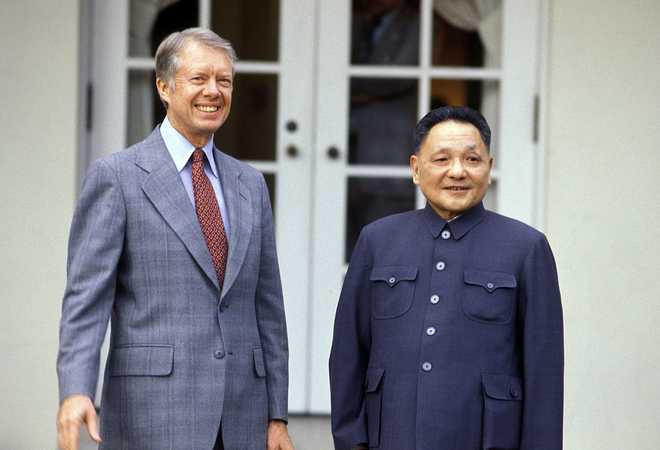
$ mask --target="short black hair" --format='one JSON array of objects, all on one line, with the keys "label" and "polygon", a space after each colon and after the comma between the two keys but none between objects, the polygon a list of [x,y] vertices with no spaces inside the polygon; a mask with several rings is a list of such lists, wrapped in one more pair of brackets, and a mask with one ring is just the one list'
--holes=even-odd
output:
[{"label": "short black hair", "polygon": [[416,153],[420,148],[430,130],[436,125],[443,122],[452,121],[471,124],[476,127],[488,151],[490,150],[491,134],[491,130],[489,125],[481,113],[471,108],[463,106],[444,106],[432,110],[423,117],[417,124],[413,133],[414,147],[413,152]]}]

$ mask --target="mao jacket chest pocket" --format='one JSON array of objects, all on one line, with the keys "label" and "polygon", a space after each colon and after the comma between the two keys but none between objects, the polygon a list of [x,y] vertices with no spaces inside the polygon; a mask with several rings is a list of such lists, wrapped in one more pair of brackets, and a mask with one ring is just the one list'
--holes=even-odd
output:
[{"label": "mao jacket chest pocket", "polygon": [[397,317],[402,315],[410,309],[414,295],[415,285],[418,270],[416,266],[382,266],[373,268],[370,277],[371,286],[372,308],[373,317],[377,319],[388,319]]},{"label": "mao jacket chest pocket", "polygon": [[465,270],[464,275],[464,291],[462,304],[465,315],[469,318],[480,322],[496,324],[506,324],[511,321],[516,304],[517,290],[517,281],[514,275],[502,272],[477,270]]}]

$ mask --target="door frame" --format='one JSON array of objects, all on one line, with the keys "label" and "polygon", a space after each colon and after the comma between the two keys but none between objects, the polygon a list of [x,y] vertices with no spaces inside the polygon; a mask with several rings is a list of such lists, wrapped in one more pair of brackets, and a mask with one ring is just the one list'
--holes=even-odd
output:
[{"label": "door frame", "polygon": [[[278,186],[276,204],[309,205],[309,214],[284,213],[283,207],[276,211],[277,237],[289,330],[290,356],[290,410],[295,413],[327,413],[329,402],[327,383],[327,357],[338,290],[325,290],[314,287],[313,282],[329,275],[316,267],[314,254],[343,254],[343,245],[335,249],[322,249],[327,244],[322,226],[327,212],[322,202],[312,200],[319,189],[312,186],[312,179],[319,186],[331,186],[338,173],[331,168],[323,171],[314,161],[324,158],[326,147],[334,145],[345,151],[347,145],[336,136],[346,136],[346,131],[335,117],[317,111],[324,101],[331,101],[337,92],[348,92],[348,78],[336,75],[337,66],[327,58],[317,58],[316,55],[331,55],[337,50],[321,36],[349,36],[350,3],[329,0],[303,1],[281,0],[280,47],[281,58],[310,61],[304,71],[315,74],[303,82],[294,74],[279,77],[279,91],[289,90],[305,100],[296,105],[292,101],[286,108],[278,101],[278,134],[277,143],[278,185],[284,184],[293,197],[287,197]],[[128,0],[113,2],[86,0],[81,3],[78,159],[78,188],[90,161],[112,151],[123,149],[126,132],[126,96],[116,94],[127,90],[126,61],[109,52],[103,43],[109,41],[124,49],[128,48],[127,33],[120,33],[122,20],[126,21]],[[535,116],[536,144],[530,153],[518,155],[527,167],[529,191],[523,202],[531,206],[521,215],[512,198],[504,213],[516,216],[539,228],[545,226],[545,206],[546,110],[550,5],[547,0],[534,0],[532,8],[536,11],[537,43],[527,49],[533,53],[535,76],[532,88],[536,97],[521,111],[505,112],[521,117]],[[200,0],[200,26],[209,25],[209,0]],[[291,118],[299,122],[298,133],[284,133],[286,121]],[[288,158],[286,148],[292,144],[301,150],[297,159]],[[250,71],[256,68],[248,61],[239,63],[237,69]],[[285,16],[295,23],[287,34],[283,23]],[[421,83],[420,98],[428,98],[428,87]],[[324,18],[328,13],[338,24],[332,28]],[[298,230],[296,239],[287,238],[286,230]],[[344,182],[336,188],[343,199],[346,195]],[[515,183],[516,173],[498,177]],[[112,86],[105,94],[97,88],[100,83]],[[348,45],[340,55],[348,62]],[[421,0],[421,7],[428,7],[432,0]],[[298,270],[286,261],[301,262]],[[514,0],[503,0],[507,8],[511,8]],[[300,36],[305,34],[310,36],[311,44]],[[105,347],[101,364],[103,368],[107,351]],[[430,24],[421,22],[422,33]],[[529,130],[523,133],[529,138],[535,131]],[[336,277],[338,287],[342,277],[340,272]],[[306,91],[316,94],[307,96],[299,94]],[[121,74],[111,68],[123,67]],[[149,64],[134,60],[133,65]],[[256,162],[256,168],[269,169]],[[281,50],[296,49],[288,53]]]}]

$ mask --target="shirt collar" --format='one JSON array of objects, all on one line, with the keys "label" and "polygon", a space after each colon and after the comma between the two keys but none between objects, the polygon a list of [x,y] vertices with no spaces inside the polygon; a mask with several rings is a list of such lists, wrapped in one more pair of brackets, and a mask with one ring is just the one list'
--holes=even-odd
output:
[{"label": "shirt collar", "polygon": [[[195,148],[183,135],[173,127],[166,116],[160,127],[160,132],[164,142],[174,162],[178,172],[181,172],[188,162]],[[214,160],[213,146],[213,137],[211,137],[202,149],[206,156],[210,167],[215,177],[218,178],[217,167]]]},{"label": "shirt collar", "polygon": [[430,231],[434,238],[438,237],[443,229],[449,228],[454,239],[460,239],[475,226],[482,221],[485,215],[485,209],[482,202],[480,202],[454,219],[449,221],[444,220],[436,213],[428,202],[422,211],[422,215]]}]

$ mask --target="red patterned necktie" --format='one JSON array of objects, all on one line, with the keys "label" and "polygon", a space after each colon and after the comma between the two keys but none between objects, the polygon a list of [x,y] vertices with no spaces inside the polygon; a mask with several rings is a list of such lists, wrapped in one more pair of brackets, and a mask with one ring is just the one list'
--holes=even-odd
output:
[{"label": "red patterned necktie", "polygon": [[192,158],[192,181],[196,213],[217,274],[220,288],[222,289],[226,267],[228,251],[228,242],[221,214],[213,188],[209,180],[204,171],[204,166],[205,154],[200,148],[194,150]]}]

